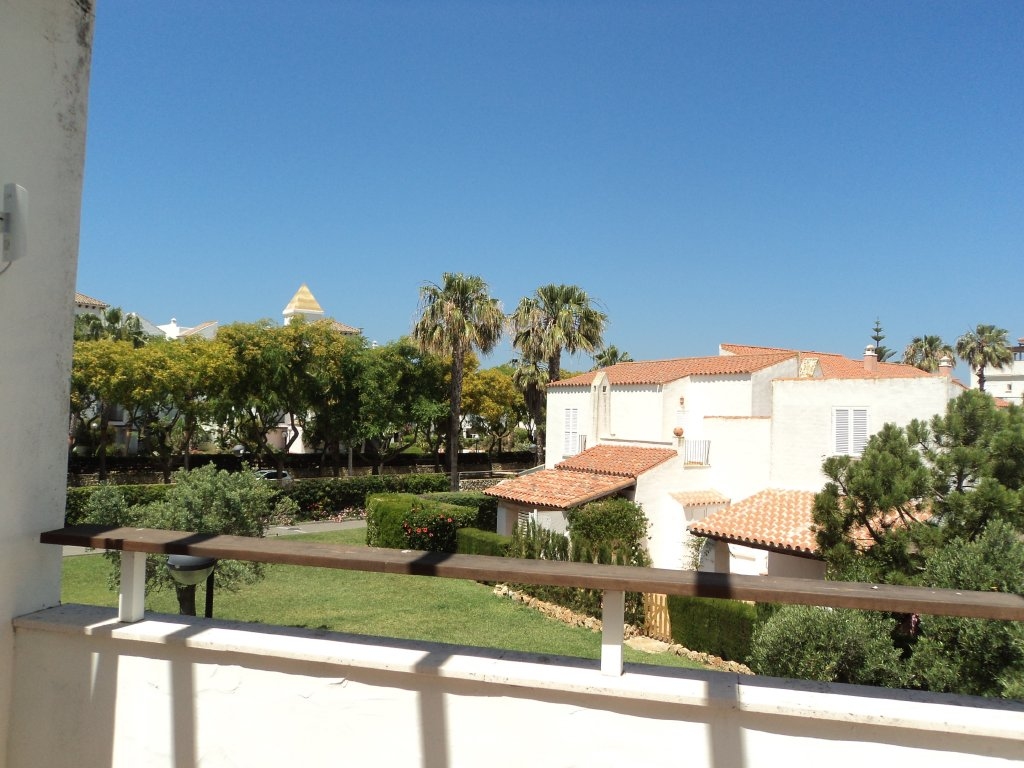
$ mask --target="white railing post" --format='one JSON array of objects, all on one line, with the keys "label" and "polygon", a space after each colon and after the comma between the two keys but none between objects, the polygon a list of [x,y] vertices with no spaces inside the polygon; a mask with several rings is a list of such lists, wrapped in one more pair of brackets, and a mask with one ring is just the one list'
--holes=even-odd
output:
[{"label": "white railing post", "polygon": [[118,606],[118,618],[120,622],[129,623],[141,621],[144,617],[146,562],[146,553],[121,551],[121,573]]},{"label": "white railing post", "polygon": [[603,675],[614,676],[621,676],[623,671],[624,611],[624,592],[619,590],[606,590],[603,594],[601,671]]}]

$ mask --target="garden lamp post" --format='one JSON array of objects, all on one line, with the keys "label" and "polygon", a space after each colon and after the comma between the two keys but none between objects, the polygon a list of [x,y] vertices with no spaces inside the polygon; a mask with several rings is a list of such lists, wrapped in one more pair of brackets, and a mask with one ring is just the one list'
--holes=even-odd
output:
[{"label": "garden lamp post", "polygon": [[213,610],[214,572],[217,561],[215,558],[184,555],[169,555],[167,561],[167,568],[176,585],[179,598],[179,608],[182,614],[196,615],[195,610],[195,586],[206,579],[205,618],[212,618]]}]

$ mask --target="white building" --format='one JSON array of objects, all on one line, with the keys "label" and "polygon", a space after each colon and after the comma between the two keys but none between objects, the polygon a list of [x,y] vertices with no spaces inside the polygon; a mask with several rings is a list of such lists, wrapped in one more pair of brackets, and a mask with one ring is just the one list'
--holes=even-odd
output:
[{"label": "white building", "polygon": [[[585,500],[618,492],[640,502],[651,524],[649,547],[655,566],[682,569],[693,565],[695,548],[690,531],[716,540],[715,554],[704,565],[733,572],[812,576],[823,573],[809,530],[811,501],[827,480],[820,468],[827,455],[860,453],[870,435],[889,422],[903,425],[938,414],[963,387],[951,379],[951,365],[934,375],[903,364],[879,363],[870,346],[861,361],[834,354],[723,344],[718,356],[624,363],[554,383],[548,389],[546,470],[498,484],[487,492],[499,498],[499,530],[509,533],[517,520],[531,514],[556,529],[564,529],[564,510],[583,502],[585,493],[559,493],[559,488],[583,486],[567,469],[611,476],[618,464],[632,469],[618,474],[631,480]],[[659,460],[647,467],[626,461],[638,452]]]}]

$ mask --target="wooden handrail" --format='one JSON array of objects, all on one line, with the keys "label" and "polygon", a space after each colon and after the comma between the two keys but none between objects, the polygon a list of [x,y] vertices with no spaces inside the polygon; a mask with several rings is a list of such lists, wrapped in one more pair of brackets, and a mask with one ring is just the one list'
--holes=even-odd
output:
[{"label": "wooden handrail", "polygon": [[1024,596],[995,592],[979,592],[781,577],[755,576],[537,560],[357,547],[281,539],[267,539],[146,529],[77,525],[41,533],[41,543],[151,554],[183,554],[227,559],[399,574],[589,588],[608,591],[639,592],[858,609],[988,619],[1024,621]]}]

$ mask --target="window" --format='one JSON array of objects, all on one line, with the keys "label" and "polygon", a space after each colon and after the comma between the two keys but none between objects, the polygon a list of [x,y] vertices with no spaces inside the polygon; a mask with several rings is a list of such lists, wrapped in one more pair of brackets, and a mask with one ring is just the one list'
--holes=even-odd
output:
[{"label": "window", "polygon": [[867,408],[847,407],[838,407],[833,409],[833,454],[842,455],[860,456],[866,444],[868,436],[868,415]]},{"label": "window", "polygon": [[578,421],[578,408],[566,408],[564,412],[564,433],[563,455],[568,456],[575,455],[578,451],[579,442]]}]

